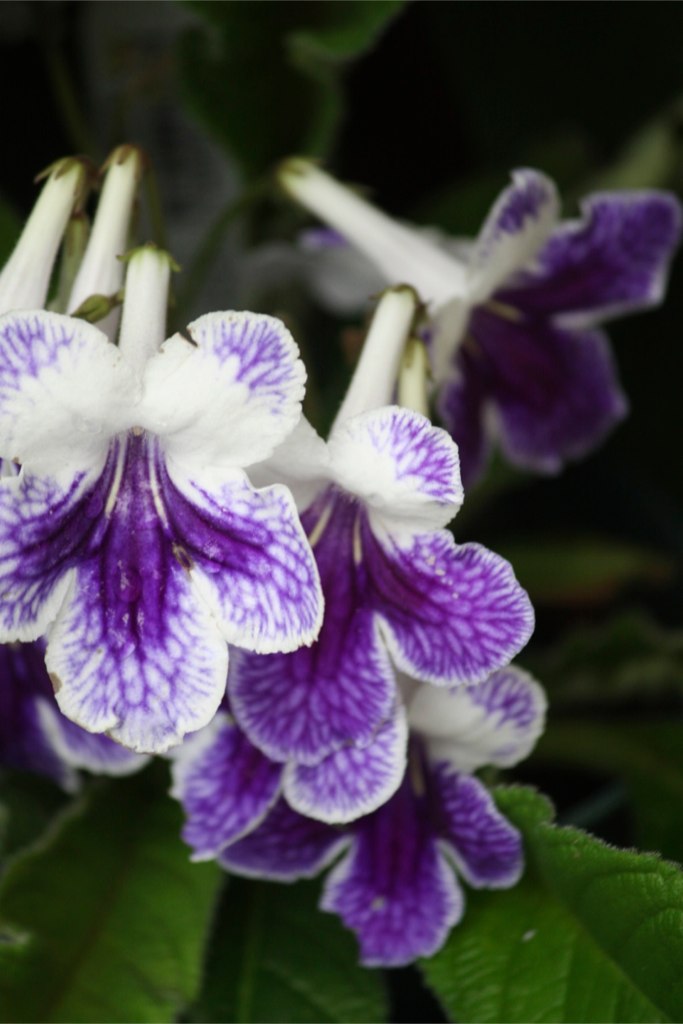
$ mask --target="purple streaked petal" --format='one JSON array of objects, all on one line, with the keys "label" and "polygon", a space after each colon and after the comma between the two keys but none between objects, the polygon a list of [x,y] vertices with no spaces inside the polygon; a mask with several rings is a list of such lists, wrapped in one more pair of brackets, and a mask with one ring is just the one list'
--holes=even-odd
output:
[{"label": "purple streaked petal", "polygon": [[174,554],[190,571],[194,587],[215,617],[227,642],[261,653],[290,651],[315,640],[322,622],[323,602],[317,567],[290,493],[281,485],[254,491],[243,472],[224,473],[196,472],[186,479],[173,467],[170,472],[160,463],[158,471],[165,509],[175,541]]},{"label": "purple streaked petal", "polygon": [[487,765],[510,767],[528,756],[543,731],[547,702],[543,688],[527,673],[511,665],[494,673],[483,682],[472,686],[446,690],[422,684],[410,703],[409,716],[410,726],[424,737],[432,760],[447,761],[459,772],[471,773]]},{"label": "purple streaked petal", "polygon": [[181,741],[185,733],[197,731],[209,722],[220,704],[227,672],[227,647],[206,608],[195,597],[184,569],[161,549],[147,552],[147,575],[141,577],[136,597],[120,596],[110,560],[94,558],[79,567],[64,606],[51,632],[46,662],[55,685],[58,704],[65,715],[90,732],[106,732],[134,752],[162,753]]},{"label": "purple streaked petal", "polygon": [[76,475],[66,489],[53,480],[36,477],[23,470],[19,476],[0,480],[0,638],[4,640],[32,640],[43,634],[62,604],[69,580],[69,571],[74,564],[84,537],[97,529],[96,518],[102,513],[103,501],[98,486],[89,489],[82,475]]},{"label": "purple streaked petal", "polygon": [[98,517],[106,531],[96,544],[83,544],[77,570],[70,575],[68,594],[51,632],[47,655],[48,670],[53,673],[59,706],[68,717],[91,732],[109,731],[114,738],[137,752],[162,752],[179,741],[185,733],[198,730],[212,718],[224,692],[227,669],[227,648],[207,607],[194,595],[187,564],[180,555],[158,506],[158,485],[153,469],[157,451],[155,443],[142,434],[114,444],[107,469],[116,480],[117,500]]},{"label": "purple streaked petal", "polygon": [[39,312],[11,313],[0,318],[0,456],[15,460],[36,473],[48,474],[64,482],[80,471],[99,472],[105,462],[110,435],[127,426],[128,411],[135,394],[134,381],[119,352],[98,329],[83,321],[53,313]]},{"label": "purple streaked petal", "polygon": [[362,587],[354,557],[354,532],[359,505],[329,489],[301,519],[314,544],[326,605],[325,619],[317,643],[288,655],[263,658],[245,655],[235,660],[228,684],[234,716],[256,745],[275,760],[295,760],[312,765],[333,751],[351,742],[363,745],[370,741],[380,723],[389,716],[394,702],[395,686],[393,671]]},{"label": "purple streaked petal", "polygon": [[451,533],[415,534],[409,546],[397,545],[389,535],[381,542],[366,529],[362,536],[363,557],[372,581],[374,606],[381,617],[383,631],[393,659],[401,670],[422,680],[442,685],[479,682],[495,670],[507,664],[527,642],[533,630],[534,616],[527,594],[518,583],[508,562],[478,544],[456,545]]},{"label": "purple streaked petal", "polygon": [[438,832],[446,844],[445,849],[466,881],[475,888],[505,888],[513,886],[522,875],[524,864],[521,835],[498,810],[490,794],[481,782],[473,776],[458,774],[448,764],[440,763],[434,766],[430,774],[430,788],[439,823]]},{"label": "purple streaked petal", "polygon": [[502,192],[491,210],[472,251],[469,265],[470,287],[469,301],[473,304],[485,300],[514,274],[525,269],[534,258],[554,227],[559,214],[559,201],[554,184],[545,175],[533,170],[523,169],[513,172],[511,185]]},{"label": "purple streaked petal", "polygon": [[404,709],[399,707],[392,718],[383,724],[371,742],[364,747],[347,746],[329,755],[316,765],[309,766],[290,763],[285,770],[283,792],[291,807],[300,813],[331,824],[347,823],[373,811],[387,801],[397,789],[405,772],[407,744],[407,726]]},{"label": "purple streaked petal", "polygon": [[55,702],[54,695],[51,691],[50,697],[40,699],[37,706],[40,722],[53,747],[65,765],[97,774],[120,776],[131,774],[141,769],[148,761],[147,757],[132,752],[107,736],[88,732],[72,722],[62,714]]},{"label": "purple streaked petal", "polygon": [[218,861],[227,871],[243,876],[287,882],[315,876],[329,864],[350,841],[347,834],[326,824],[301,816],[291,809],[284,799],[280,799],[260,825],[252,832],[223,851]]},{"label": "purple streaked petal", "polygon": [[192,860],[212,859],[227,846],[255,828],[263,819],[279,795],[282,766],[270,761],[250,743],[242,731],[224,713],[219,713],[208,726],[182,745],[174,759],[172,795],[182,803],[187,819],[182,831],[183,840],[194,849]]},{"label": "purple streaked petal", "polygon": [[0,765],[44,775],[68,790],[73,790],[77,782],[75,773],[59,756],[46,732],[40,713],[40,703],[47,698],[54,699],[44,663],[43,647],[35,644],[9,644],[0,646]]},{"label": "purple streaked petal", "polygon": [[460,351],[456,365],[452,368],[450,376],[445,379],[439,393],[438,410],[445,427],[458,446],[461,475],[464,488],[468,489],[483,473],[489,458],[491,443],[484,426],[487,396],[485,384],[478,364],[477,351],[470,352],[466,342]]},{"label": "purple streaked petal", "polygon": [[294,427],[299,419],[304,391],[305,372],[296,344],[282,322],[272,317],[252,313],[218,312],[207,314],[190,324],[187,329],[195,345],[178,335],[168,340],[147,365],[145,372],[145,397],[141,424],[162,437],[167,456],[187,469],[213,467],[224,469],[243,467],[266,458]]},{"label": "purple streaked petal", "polygon": [[662,299],[669,263],[681,234],[681,206],[672,194],[653,192],[598,194],[587,198],[582,205],[581,221],[564,223],[555,231],[539,254],[537,272],[525,279],[520,287],[501,297],[530,315],[551,316],[571,314],[571,320],[585,324],[657,303]]},{"label": "purple streaked petal", "polygon": [[479,343],[486,362],[489,395],[495,404],[501,444],[511,462],[542,472],[557,472],[567,459],[580,457],[599,443],[613,426],[626,414],[627,404],[618,382],[617,372],[608,342],[599,331],[578,332],[561,329],[544,320],[514,320],[480,309],[472,317],[471,331]]},{"label": "purple streaked petal", "polygon": [[361,961],[367,966],[403,966],[422,956],[431,956],[438,950],[463,913],[463,897],[453,872],[438,849],[423,801],[415,797],[405,783],[390,801],[373,814],[361,820],[355,827],[355,842],[350,852],[330,873],[324,887],[321,908],[338,914],[349,928],[356,932],[361,948]]},{"label": "purple streaked petal", "polygon": [[372,518],[376,518],[389,528],[413,530],[443,527],[454,517],[463,500],[457,448],[445,431],[433,426],[427,418],[411,410],[390,406],[353,417],[332,434],[329,447],[336,482],[345,490],[361,498],[369,509]]}]

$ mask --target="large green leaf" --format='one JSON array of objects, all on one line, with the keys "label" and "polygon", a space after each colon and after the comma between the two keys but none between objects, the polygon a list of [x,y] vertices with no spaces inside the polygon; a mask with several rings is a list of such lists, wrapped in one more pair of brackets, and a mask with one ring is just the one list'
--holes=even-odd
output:
[{"label": "large green leaf", "polygon": [[523,831],[528,864],[524,880],[510,891],[470,893],[464,922],[454,929],[442,950],[423,966],[428,982],[457,1021],[630,1022],[680,1021],[683,1017],[683,875],[677,867],[652,856],[611,848],[577,829],[553,827],[551,807],[545,799],[530,789],[512,788],[496,793],[501,810]]},{"label": "large green leaf", "polygon": [[0,888],[0,1003],[3,1021],[154,1022],[173,1021],[177,1012],[194,997],[199,983],[202,952],[220,873],[214,865],[193,865],[179,837],[181,813],[158,783],[156,767],[134,780],[95,784],[89,796],[61,819],[43,842],[12,863]]},{"label": "large green leaf", "polygon": [[260,174],[278,159],[300,150],[320,157],[328,151],[341,113],[340,74],[345,64],[370,48],[391,17],[403,6],[405,0],[359,0],[353,3],[336,0],[319,3],[228,2],[215,3],[198,0],[186,3],[206,24],[187,33],[181,44],[181,60],[187,95],[193,109],[220,141],[224,142],[249,177]]},{"label": "large green leaf", "polygon": [[202,994],[192,1016],[194,1020],[205,1022],[238,1021],[242,1024],[277,1021],[304,1024],[323,1022],[367,1022],[387,1019],[381,976],[358,967],[358,950],[354,940],[336,918],[317,909],[319,883],[309,882],[286,886],[231,879],[219,915]]}]

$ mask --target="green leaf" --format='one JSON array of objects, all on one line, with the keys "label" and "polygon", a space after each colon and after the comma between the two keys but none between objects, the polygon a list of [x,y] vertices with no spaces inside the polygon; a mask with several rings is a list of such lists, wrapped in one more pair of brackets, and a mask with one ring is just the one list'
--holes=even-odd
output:
[{"label": "green leaf", "polygon": [[354,940],[335,917],[317,910],[319,883],[302,882],[290,887],[230,878],[212,944],[203,992],[192,1014],[192,1020],[204,1022],[238,1021],[242,1024],[273,1021],[318,1024],[324,1022],[361,1022],[385,1020],[387,1014],[380,975],[358,967],[358,950]]},{"label": "green leaf", "polygon": [[4,1021],[157,1022],[174,1020],[176,1013],[194,997],[199,983],[202,950],[220,874],[215,865],[193,865],[179,837],[181,812],[155,780],[167,774],[154,767],[135,779],[95,784],[87,797],[61,819],[41,844],[14,861],[7,871],[0,889],[0,1002]]},{"label": "green leaf", "polygon": [[514,566],[520,582],[528,590],[533,601],[539,604],[568,607],[584,607],[588,604],[601,604],[610,600],[626,586],[635,582],[659,583],[666,580],[670,574],[670,566],[662,556],[650,550],[604,538],[577,537],[560,540],[533,540],[499,544],[498,549]]},{"label": "green leaf", "polygon": [[638,1022],[677,1021],[683,1019],[683,875],[678,868],[655,857],[612,848],[576,829],[552,826],[552,810],[547,800],[530,789],[516,787],[496,792],[500,808],[524,834],[528,869],[520,885],[508,891],[470,893],[464,922],[454,929],[442,950],[422,967],[427,980],[455,1020],[483,1022]]},{"label": "green leaf", "polygon": [[329,150],[342,110],[340,78],[344,65],[369,49],[388,22],[401,8],[405,0],[328,0],[325,4],[300,2],[248,4],[230,0],[221,4],[197,0],[185,4],[207,24],[188,32],[181,41],[180,58],[187,97],[196,114],[237,159],[247,176],[258,176],[276,161],[297,150],[322,157]]}]

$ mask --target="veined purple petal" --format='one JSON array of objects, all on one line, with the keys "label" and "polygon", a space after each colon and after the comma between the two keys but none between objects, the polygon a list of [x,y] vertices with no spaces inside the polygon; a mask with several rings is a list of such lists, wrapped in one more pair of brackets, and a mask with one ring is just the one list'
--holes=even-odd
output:
[{"label": "veined purple petal", "polygon": [[548,237],[556,222],[559,212],[559,202],[554,184],[544,175],[528,168],[513,172],[513,183],[502,192],[488,216],[471,254],[469,266],[470,286],[469,301],[473,303],[484,301],[514,274],[526,268]]},{"label": "veined purple petal", "polygon": [[509,666],[494,673],[478,685],[447,690],[427,685],[421,685],[410,702],[409,721],[412,729],[425,739],[432,761],[447,761],[458,771],[470,774],[487,765],[509,767],[527,757],[543,730],[547,703],[543,689],[525,672],[513,666]]},{"label": "veined purple petal", "polygon": [[613,316],[659,302],[663,295],[668,265],[681,234],[681,206],[672,194],[652,192],[594,194],[583,202],[581,221],[565,223],[557,228],[539,254],[537,271],[521,280],[519,288],[511,289],[500,297],[531,315],[556,317],[563,314],[573,314],[572,319],[584,324],[594,324],[597,318]]},{"label": "veined purple petal", "polygon": [[294,427],[299,419],[304,391],[305,371],[294,340],[282,322],[272,317],[252,313],[218,312],[207,314],[190,324],[187,329],[195,345],[178,335],[168,340],[146,366],[142,425],[163,438],[164,450],[169,459],[182,465],[186,472],[211,467],[225,469],[246,466],[266,458]]},{"label": "veined purple petal", "polygon": [[412,532],[420,528],[437,528],[445,526],[455,515],[463,500],[457,448],[446,432],[433,426],[427,418],[408,409],[390,406],[354,417],[343,423],[332,435],[329,446],[335,479],[339,486],[362,499],[369,508],[371,516],[380,519],[389,529],[406,529]]},{"label": "veined purple petal", "polygon": [[580,457],[600,442],[606,434],[627,412],[627,402],[621,390],[608,342],[599,331],[575,332],[554,327],[548,320],[515,320],[481,309],[472,316],[471,331],[480,346],[487,376],[488,392],[495,408],[499,424],[500,442],[509,459],[519,465],[545,472],[557,472],[567,459]]},{"label": "veined purple petal", "polygon": [[392,799],[373,814],[361,820],[354,828],[355,838],[351,851],[331,872],[325,884],[320,908],[338,914],[349,928],[356,932],[361,948],[361,960],[367,966],[402,966],[421,956],[430,956],[438,950],[463,911],[463,897],[453,872],[439,851],[427,813],[425,801],[414,796],[407,781]]},{"label": "veined purple petal", "polygon": [[289,492],[281,485],[254,491],[243,473],[194,473],[189,479],[159,463],[158,475],[169,527],[175,540],[174,553],[190,573],[195,588],[212,611],[227,642],[261,653],[290,651],[316,638],[322,619],[322,595],[316,563]]},{"label": "veined purple petal", "polygon": [[45,729],[40,713],[41,702],[53,698],[50,683],[45,669],[43,649],[37,644],[8,644],[0,646],[0,765],[45,775],[66,789],[71,790],[76,786],[76,774],[58,755]]},{"label": "veined purple petal", "polygon": [[349,842],[349,837],[343,832],[328,825],[305,817],[292,810],[284,799],[280,799],[260,825],[245,837],[226,848],[218,859],[221,866],[232,873],[248,877],[263,878],[283,882],[292,882],[298,879],[313,877],[327,866]]},{"label": "veined purple petal", "polygon": [[431,769],[429,782],[434,810],[433,814],[437,815],[438,832],[447,844],[445,848],[468,883],[477,888],[505,888],[513,886],[521,876],[524,864],[521,835],[498,810],[491,796],[482,783],[473,776],[458,774],[448,764],[440,763]]},{"label": "veined purple petal", "polygon": [[19,461],[30,471],[59,479],[66,489],[68,480],[83,472],[98,474],[105,463],[110,436],[129,425],[131,404],[135,396],[134,381],[119,352],[98,329],[83,321],[53,313],[40,311],[8,314],[0,318],[0,456]]},{"label": "veined purple petal", "polygon": [[285,768],[283,793],[291,807],[300,813],[331,824],[347,823],[373,811],[387,801],[400,785],[406,767],[407,729],[405,712],[399,707],[391,718],[381,726],[372,741],[364,747],[347,746],[330,754],[316,765],[308,766],[292,762]]},{"label": "veined purple petal", "polygon": [[109,462],[114,479],[114,503],[99,516],[107,531],[97,545],[83,545],[76,571],[71,577],[66,601],[51,632],[46,661],[56,686],[58,704],[69,718],[93,732],[108,731],[118,741],[138,752],[162,752],[181,740],[183,735],[203,727],[215,713],[224,691],[227,668],[227,647],[206,607],[193,593],[187,565],[159,508],[158,486],[154,468],[157,449],[155,443],[141,434],[113,446]]},{"label": "veined purple petal", "polygon": [[479,682],[495,670],[507,664],[527,642],[533,629],[534,615],[526,592],[520,587],[508,562],[478,544],[456,545],[450,533],[415,534],[409,546],[399,545],[388,535],[381,542],[366,528],[362,534],[362,552],[371,580],[374,606],[382,621],[382,626],[392,657],[401,670],[423,680],[442,685]]},{"label": "veined purple petal", "polygon": [[[36,477],[23,470],[19,476],[0,480],[0,638],[4,640],[32,640],[43,634],[62,604],[69,580],[68,572],[74,566],[84,538],[97,531],[96,517],[102,513],[103,503],[98,487],[90,488],[82,476],[76,476],[66,490],[53,480]],[[106,481],[111,475],[105,470]]]},{"label": "veined purple petal", "polygon": [[331,752],[349,743],[365,744],[371,740],[380,723],[389,717],[394,701],[394,675],[385,649],[381,642],[364,585],[364,569],[354,561],[354,533],[359,507],[351,500],[330,489],[301,518],[314,546],[326,602],[325,618],[317,643],[291,654],[262,657],[243,655],[235,659],[228,684],[234,716],[253,742],[274,760],[294,759],[304,764],[314,764]]},{"label": "veined purple petal", "polygon": [[183,840],[194,849],[193,860],[213,858],[226,847],[253,829],[262,821],[277,798],[283,767],[270,761],[250,743],[243,732],[224,713],[219,713],[207,727],[183,744],[174,759],[172,795],[182,803],[187,817],[182,833]]}]

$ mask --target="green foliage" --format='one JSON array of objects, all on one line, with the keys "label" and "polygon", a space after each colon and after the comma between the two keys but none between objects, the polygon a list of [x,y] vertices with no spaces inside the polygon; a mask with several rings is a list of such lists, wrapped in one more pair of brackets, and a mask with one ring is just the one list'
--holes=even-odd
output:
[{"label": "green foliage", "polygon": [[55,784],[39,776],[21,772],[4,770],[0,776],[0,854],[3,860],[40,837],[56,814],[65,807],[67,797]]},{"label": "green foliage", "polygon": [[509,891],[471,893],[464,922],[454,929],[444,948],[422,967],[429,983],[456,1021],[611,1022],[679,1021],[683,1012],[683,875],[677,867],[649,855],[614,849],[575,829],[554,827],[549,802],[532,790],[516,787],[496,792],[499,807],[524,833],[528,869],[521,884]]},{"label": "green foliage", "polygon": [[317,910],[319,883],[303,882],[290,886],[230,879],[214,935],[203,991],[192,1015],[193,1020],[204,1022],[238,1021],[242,1024],[277,1021],[304,1024],[323,1022],[367,1022],[387,1019],[380,975],[360,968],[356,942],[335,917]]},{"label": "green foliage", "polygon": [[5,874],[0,891],[0,1003],[3,1021],[158,1022],[174,1020],[177,1012],[193,998],[199,984],[201,956],[220,872],[214,865],[193,865],[179,837],[181,813],[156,781],[166,773],[155,768],[134,779],[94,785],[89,795],[58,821],[41,843],[14,861]]},{"label": "green foliage", "polygon": [[186,3],[206,24],[185,34],[180,51],[186,94],[197,116],[237,159],[248,178],[263,173],[277,160],[293,152],[301,151],[322,157],[330,147],[342,110],[339,82],[344,65],[370,48],[391,17],[401,9],[405,0],[359,0],[353,3],[331,0],[323,3],[211,2],[196,0]]}]

